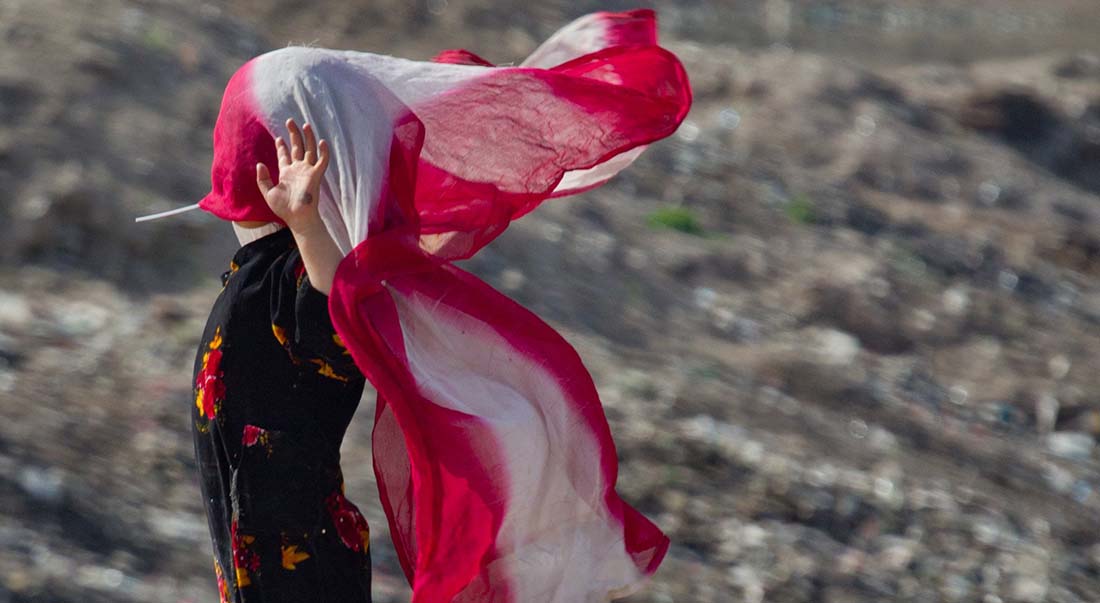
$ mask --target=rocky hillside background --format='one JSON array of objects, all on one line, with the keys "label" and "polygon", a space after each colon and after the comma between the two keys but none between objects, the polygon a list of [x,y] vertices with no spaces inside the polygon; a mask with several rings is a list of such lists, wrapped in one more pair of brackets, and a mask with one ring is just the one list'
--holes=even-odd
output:
[{"label": "rocky hillside background", "polygon": [[[599,191],[549,205],[518,224],[466,266],[552,322],[577,347],[596,378],[620,450],[620,491],[671,535],[674,548],[650,586],[630,603],[1094,602],[1100,599],[1100,336],[1100,41],[1100,12],[1091,1],[714,1],[658,2],[665,43],[685,60],[695,86],[697,105],[676,137],[653,146],[630,171]],[[349,1],[1,0],[0,7],[0,504],[0,603],[205,602],[217,600],[187,423],[193,351],[234,241],[229,228],[204,214],[134,226],[132,216],[195,202],[207,189],[212,128],[225,80],[248,57],[292,41],[427,58],[442,48],[465,46],[498,62],[518,60],[557,27],[585,11],[635,4],[551,1],[522,7],[495,0]],[[369,469],[370,395],[343,448],[350,493],[372,521],[376,602],[407,601]]]}]

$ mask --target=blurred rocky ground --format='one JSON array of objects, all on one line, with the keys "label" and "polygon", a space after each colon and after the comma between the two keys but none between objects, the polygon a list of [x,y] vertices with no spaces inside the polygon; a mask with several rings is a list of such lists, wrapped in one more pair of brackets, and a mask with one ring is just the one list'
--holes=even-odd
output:
[{"label": "blurred rocky ground", "polygon": [[[633,168],[600,191],[550,204],[517,224],[466,266],[550,321],[575,344],[596,378],[620,450],[620,492],[669,532],[674,547],[654,581],[630,602],[1091,602],[1100,600],[1100,358],[1100,197],[1100,60],[1095,35],[1100,13],[1090,2],[660,2],[665,43],[683,58],[693,79],[698,103],[676,137],[653,146]],[[444,47],[466,46],[496,61],[517,60],[560,24],[590,9],[633,7],[622,2],[548,2],[521,9],[496,0],[388,2],[2,0],[0,9],[0,436],[0,602],[214,602],[215,586],[187,424],[194,348],[234,242],[229,228],[204,214],[133,226],[132,216],[192,203],[207,189],[211,131],[225,79],[248,57],[289,41],[425,57]],[[377,602],[408,600],[369,471],[369,395],[344,447],[349,490],[372,522]]]}]

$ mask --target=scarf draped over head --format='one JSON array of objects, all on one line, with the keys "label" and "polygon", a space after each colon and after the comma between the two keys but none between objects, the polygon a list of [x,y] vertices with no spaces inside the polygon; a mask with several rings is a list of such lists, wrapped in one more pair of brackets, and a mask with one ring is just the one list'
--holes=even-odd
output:
[{"label": "scarf draped over head", "polygon": [[466,50],[443,52],[431,63],[358,52],[291,47],[265,54],[244,65],[229,82],[215,129],[211,192],[199,206],[226,220],[277,221],[255,185],[255,164],[263,161],[277,180],[274,135],[286,136],[284,121],[309,122],[331,146],[332,161],[323,179],[319,212],[345,257],[336,274],[329,307],[338,335],[378,393],[373,442],[375,471],[396,551],[413,589],[413,603],[588,603],[626,595],[656,570],[668,547],[667,537],[616,494],[616,452],[594,384],[574,349],[543,320],[450,262],[469,257],[542,201],[598,187],[631,163],[648,144],[674,133],[690,106],[690,90],[680,61],[656,43],[654,13],[643,11],[589,14],[559,31],[518,66],[496,67]]}]

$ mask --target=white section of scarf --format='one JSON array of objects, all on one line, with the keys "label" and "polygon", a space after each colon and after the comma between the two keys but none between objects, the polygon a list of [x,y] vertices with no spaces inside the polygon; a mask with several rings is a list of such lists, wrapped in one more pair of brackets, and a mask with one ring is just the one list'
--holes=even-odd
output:
[{"label": "white section of scarf", "polygon": [[501,456],[490,459],[492,469],[506,474],[495,478],[506,485],[508,500],[495,545],[496,556],[485,569],[487,575],[506,579],[514,601],[548,603],[596,603],[634,591],[644,579],[627,551],[622,524],[611,515],[605,501],[606,487],[599,468],[600,450],[595,434],[587,432],[585,420],[576,414],[557,380],[540,366],[537,359],[516,349],[490,326],[452,308],[415,293],[409,294],[388,287],[399,316],[410,371],[422,393],[434,404],[469,415],[493,432]]},{"label": "white section of scarf", "polygon": [[311,123],[319,136],[327,141],[331,150],[331,163],[321,182],[320,216],[338,247],[346,255],[368,236],[369,225],[379,219],[383,193],[386,189],[391,146],[395,124],[411,105],[442,93],[484,72],[487,68],[418,62],[367,53],[296,47],[288,47],[257,57],[253,70],[253,92],[268,129],[273,135],[287,137],[284,121],[292,116],[298,124]]}]

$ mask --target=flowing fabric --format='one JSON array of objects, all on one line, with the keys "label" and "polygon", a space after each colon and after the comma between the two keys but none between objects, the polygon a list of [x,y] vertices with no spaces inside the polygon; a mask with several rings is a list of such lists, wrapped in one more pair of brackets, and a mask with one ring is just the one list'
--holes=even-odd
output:
[{"label": "flowing fabric", "polygon": [[617,463],[613,441],[593,382],[573,348],[545,322],[450,261],[469,257],[542,201],[599,186],[630,164],[648,144],[674,133],[690,106],[690,90],[680,61],[656,44],[654,13],[641,11],[587,15],[559,31],[519,66],[496,67],[466,50],[447,51],[428,63],[366,53],[291,47],[256,57],[229,81],[215,131],[212,191],[199,205],[225,220],[276,221],[255,185],[255,163],[263,161],[277,178],[273,139],[288,116],[311,124],[332,146],[332,160],[321,187],[320,215],[346,257],[337,271],[329,306],[335,327],[357,364],[378,391],[373,446],[379,489],[395,546],[413,590],[413,603],[586,603],[624,596],[656,570],[668,547],[667,537],[615,493]]}]

